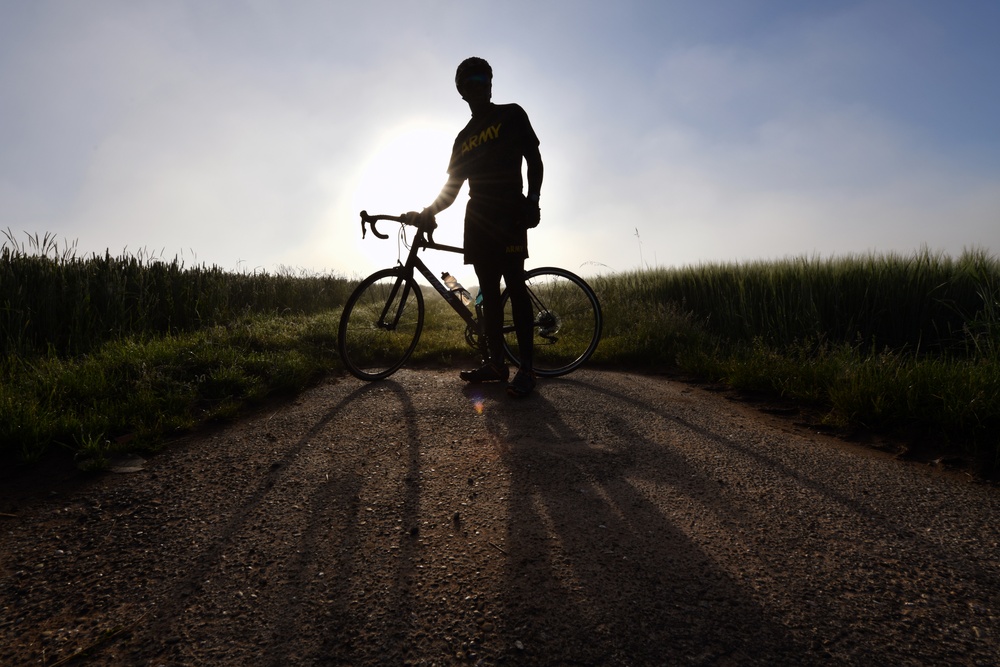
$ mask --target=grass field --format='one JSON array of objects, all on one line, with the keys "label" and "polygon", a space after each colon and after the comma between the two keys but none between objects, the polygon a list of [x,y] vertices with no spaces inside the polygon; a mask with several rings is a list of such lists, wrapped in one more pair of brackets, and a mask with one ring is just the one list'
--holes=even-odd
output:
[{"label": "grass field", "polygon": [[[716,264],[591,277],[605,312],[604,336],[591,363],[604,367],[663,369],[806,403],[832,424],[904,435],[914,433],[950,444],[996,468],[1000,452],[1000,264],[986,253],[976,251],[954,258],[928,252],[740,264]],[[115,451],[154,450],[175,435],[205,422],[234,416],[249,405],[279,394],[293,394],[339,366],[335,342],[340,310],[353,284],[336,276],[228,272],[150,258],[98,256],[79,258],[47,237],[18,245],[9,233],[0,255],[0,459],[5,465],[31,463],[52,452],[76,457],[84,467],[101,468]],[[425,289],[429,318],[413,363],[466,364],[475,359],[464,341],[464,325]]]}]

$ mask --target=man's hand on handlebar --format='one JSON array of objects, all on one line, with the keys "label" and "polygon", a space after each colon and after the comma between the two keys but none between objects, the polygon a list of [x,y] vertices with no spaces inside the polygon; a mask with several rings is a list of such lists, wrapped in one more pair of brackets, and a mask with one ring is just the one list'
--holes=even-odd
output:
[{"label": "man's hand on handlebar", "polygon": [[437,227],[435,216],[426,208],[419,212],[415,211],[411,211],[405,214],[406,223],[416,227],[430,236]]}]

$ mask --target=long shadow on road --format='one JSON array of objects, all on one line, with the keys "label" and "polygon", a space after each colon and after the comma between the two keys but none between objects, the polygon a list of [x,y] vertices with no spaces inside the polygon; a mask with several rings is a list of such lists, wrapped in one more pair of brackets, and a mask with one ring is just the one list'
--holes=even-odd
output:
[{"label": "long shadow on road", "polygon": [[[646,420],[660,411],[655,405],[637,404],[636,399],[575,382],[572,391],[600,395],[603,414],[578,414],[539,395],[521,403],[502,403],[488,413],[488,427],[503,447],[504,460],[513,478],[508,521],[507,634],[518,639],[538,662],[553,664],[748,664],[808,664],[808,652],[794,642],[740,583],[727,574],[669,515],[636,487],[636,478],[676,492],[677,496],[699,496],[710,502],[718,487],[662,441],[632,422],[636,415]],[[669,423],[660,434],[668,440],[672,437]]]}]

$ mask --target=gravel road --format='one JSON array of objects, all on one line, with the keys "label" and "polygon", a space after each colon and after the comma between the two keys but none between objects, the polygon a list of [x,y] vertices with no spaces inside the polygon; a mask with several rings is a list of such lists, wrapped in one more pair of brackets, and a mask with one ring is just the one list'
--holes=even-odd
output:
[{"label": "gravel road", "polygon": [[120,473],[26,490],[14,484],[0,492],[0,665],[448,665],[997,665],[1000,654],[1000,490],[964,476],[848,445],[716,393],[662,377],[588,370],[541,383],[536,396],[517,402],[496,386],[464,387],[451,370],[407,370],[380,384],[335,377],[293,401],[171,447],[149,461],[121,462]]}]

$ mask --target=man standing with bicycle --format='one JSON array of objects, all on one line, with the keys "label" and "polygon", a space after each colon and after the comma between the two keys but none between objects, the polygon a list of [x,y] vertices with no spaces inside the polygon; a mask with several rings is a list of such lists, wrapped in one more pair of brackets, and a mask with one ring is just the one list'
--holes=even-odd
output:
[{"label": "man standing with bicycle", "polygon": [[[480,368],[459,373],[462,379],[472,383],[509,380],[509,370],[504,362],[500,284],[503,279],[510,297],[521,365],[506,390],[514,397],[528,396],[536,386],[533,365],[533,313],[524,279],[524,263],[527,256],[527,230],[538,225],[540,219],[539,200],[543,171],[538,139],[524,110],[516,104],[492,104],[492,69],[486,60],[474,57],[462,62],[457,69],[455,81],[460,94],[470,107],[472,118],[455,140],[448,170],[449,178],[434,202],[418,214],[421,224],[431,224],[434,216],[454,203],[463,183],[469,181],[469,199],[466,210],[464,233],[464,263],[473,265],[479,280],[483,301],[484,332],[487,338],[489,357]],[[527,165],[527,196],[522,193],[522,159]]]}]

